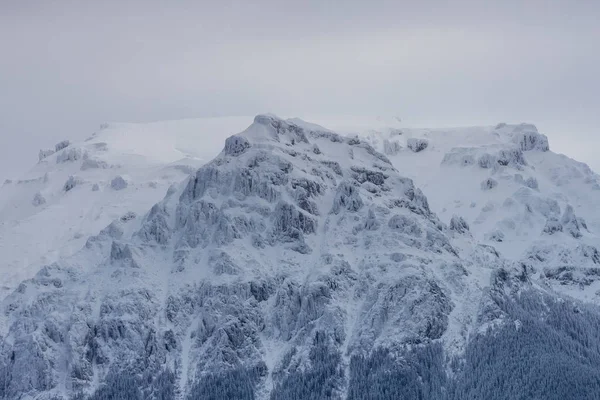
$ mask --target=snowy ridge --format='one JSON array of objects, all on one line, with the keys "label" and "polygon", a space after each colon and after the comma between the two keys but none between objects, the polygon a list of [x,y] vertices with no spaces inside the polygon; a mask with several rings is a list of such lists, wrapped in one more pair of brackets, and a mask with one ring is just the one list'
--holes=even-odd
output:
[{"label": "snowy ridge", "polygon": [[[51,170],[50,179],[35,180],[32,190],[18,190],[4,204],[23,214],[14,223],[31,220],[40,227],[42,216],[56,222],[53,205],[65,207],[70,196],[84,200],[98,192],[108,194],[98,206],[99,225],[85,226],[78,241],[32,276],[34,267],[6,284],[16,288],[3,301],[0,328],[0,398],[104,398],[160,399],[423,398],[440,399],[489,398],[487,366],[480,363],[492,337],[497,355],[511,348],[514,332],[561,332],[564,313],[585,333],[600,320],[598,313],[559,297],[557,292],[597,304],[598,222],[592,208],[597,196],[598,177],[584,165],[550,152],[548,140],[529,124],[435,131],[390,127],[339,129],[350,137],[302,120],[260,114],[246,130],[223,140],[222,151],[206,165],[202,155],[217,154],[213,146],[195,147],[198,139],[188,135],[185,149],[161,143],[166,124],[154,125],[156,137],[138,147],[132,131],[149,132],[149,126],[107,128],[83,144],[62,143],[53,155],[46,151],[36,173]],[[242,120],[213,121],[205,123],[217,137]],[[523,387],[522,377],[501,378],[508,396]],[[595,371],[578,375],[590,392],[595,389]],[[28,200],[15,208],[14,195]],[[501,375],[520,368],[496,368]],[[563,371],[582,370],[568,364]],[[579,346],[576,333],[568,338]]]},{"label": "snowy ridge", "polygon": [[[595,205],[600,201],[600,177],[586,165],[551,151],[547,137],[537,132],[535,126],[528,124],[511,125],[501,124],[495,127],[409,131],[401,136],[380,132],[367,138],[378,149],[385,152],[384,141],[394,137],[403,148],[408,135],[428,139],[430,147],[417,155],[408,149],[388,155],[394,166],[411,178],[421,187],[430,200],[432,207],[443,221],[450,221],[454,214],[466,219],[475,238],[498,249],[505,258],[529,263],[531,252],[542,247],[554,247],[558,244],[566,249],[576,249],[582,246],[600,247],[600,227]],[[576,283],[578,290],[570,290],[565,280],[555,285],[557,290],[566,290],[570,295],[590,300],[598,289],[595,283],[588,289]],[[543,272],[536,268],[541,280],[546,280]]]},{"label": "snowy ridge", "polygon": [[90,235],[94,235],[114,220],[120,218],[129,212],[143,214],[163,197],[169,186],[180,182],[196,169],[216,155],[222,147],[222,139],[233,131],[239,131],[247,125],[247,118],[217,118],[205,120],[188,120],[148,124],[104,124],[101,129],[82,143],[60,142],[53,150],[40,152],[40,162],[19,180],[5,182],[0,189],[0,257],[3,261],[0,270],[2,274],[0,293],[2,297],[14,290],[20,281],[32,277],[42,264],[54,262],[62,256],[69,256],[80,249]]}]

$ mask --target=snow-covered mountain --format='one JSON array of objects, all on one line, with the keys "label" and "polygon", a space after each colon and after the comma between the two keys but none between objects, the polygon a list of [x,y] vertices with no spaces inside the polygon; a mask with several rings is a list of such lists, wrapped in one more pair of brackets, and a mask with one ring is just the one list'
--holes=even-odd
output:
[{"label": "snow-covered mountain", "polygon": [[399,122],[317,121],[328,128],[298,120],[259,114],[249,126],[246,118],[107,126],[82,144],[60,143],[54,151],[40,151],[40,162],[23,180],[5,183],[1,190],[0,271],[4,288],[0,321],[0,398],[73,399],[509,399],[598,398],[600,385],[600,315],[598,311],[599,218],[593,207],[600,192],[599,177],[585,165],[551,152],[548,139],[529,124],[445,130],[402,129]]},{"label": "snow-covered mountain", "polygon": [[[598,260],[593,249],[600,244],[600,214],[596,211],[600,200],[600,177],[584,164],[551,151],[548,138],[530,124],[509,125],[500,123],[497,127],[482,128],[478,127],[446,130],[413,130],[401,135],[379,132],[369,136],[370,144],[388,155],[394,166],[416,182],[427,196],[433,209],[443,221],[448,223],[456,216],[463,218],[469,225],[472,235],[481,243],[494,246],[505,258],[522,263],[536,270],[537,277],[543,282],[571,296],[594,302],[599,300],[600,284],[595,277]],[[415,152],[406,144],[418,140],[428,145],[423,151]],[[579,272],[571,270],[576,265]]]},{"label": "snow-covered mountain", "polygon": [[215,118],[146,124],[107,124],[82,143],[61,142],[53,149],[39,150],[39,163],[19,179],[6,181],[0,189],[0,253],[1,265],[0,296],[4,297],[23,280],[33,277],[42,264],[49,264],[82,248],[89,236],[97,233],[115,219],[128,218],[133,214],[144,214],[157,202],[162,199],[170,185],[179,183],[219,152],[226,136],[244,129],[248,124],[248,118]]}]

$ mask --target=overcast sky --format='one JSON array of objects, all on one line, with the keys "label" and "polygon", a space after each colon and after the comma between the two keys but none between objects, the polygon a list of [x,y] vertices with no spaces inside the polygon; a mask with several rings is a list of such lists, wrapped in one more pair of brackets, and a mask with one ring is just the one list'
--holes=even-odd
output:
[{"label": "overcast sky", "polygon": [[58,139],[86,137],[105,121],[148,121],[220,115],[253,115],[264,111],[284,115],[327,114],[350,114],[399,116],[410,125],[425,126],[492,124],[499,122],[533,122],[550,137],[553,149],[587,162],[600,172],[600,158],[596,157],[600,143],[600,0],[379,1],[341,0],[170,1],[0,0],[0,178],[12,177],[37,162],[37,148],[52,146]]}]

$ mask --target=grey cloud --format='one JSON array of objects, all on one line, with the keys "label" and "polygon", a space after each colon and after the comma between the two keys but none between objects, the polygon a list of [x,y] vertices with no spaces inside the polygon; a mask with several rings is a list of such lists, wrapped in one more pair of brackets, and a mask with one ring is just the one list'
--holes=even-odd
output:
[{"label": "grey cloud", "polygon": [[324,114],[397,114],[410,124],[435,126],[495,123],[499,121],[533,121],[557,143],[564,143],[564,152],[588,162],[600,171],[600,164],[587,149],[600,142],[597,138],[600,81],[598,77],[600,28],[596,22],[600,14],[600,5],[593,1],[370,1],[178,1],[41,1],[0,2],[0,155],[0,179],[17,173],[35,160],[34,151],[29,161],[14,158],[33,146],[22,139],[46,146],[63,137],[83,137],[104,121],[140,121],[216,115],[248,115],[269,111],[285,115]]}]

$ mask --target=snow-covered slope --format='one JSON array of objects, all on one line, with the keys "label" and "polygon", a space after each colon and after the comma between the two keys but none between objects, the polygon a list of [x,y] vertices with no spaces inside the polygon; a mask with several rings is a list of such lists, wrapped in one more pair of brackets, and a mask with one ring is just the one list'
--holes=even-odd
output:
[{"label": "snow-covered slope", "polygon": [[[505,257],[515,261],[520,261],[535,269],[540,279],[573,296],[596,302],[600,301],[600,282],[596,282],[596,268],[600,266],[593,249],[600,246],[600,213],[596,210],[600,200],[600,177],[584,164],[552,151],[547,138],[531,124],[508,125],[500,124],[495,127],[478,127],[436,130],[422,129],[403,130],[401,135],[380,130],[369,135],[369,142],[379,150],[386,153],[396,168],[415,181],[429,198],[433,209],[443,221],[450,222],[453,216],[460,216],[466,220],[474,237],[483,243],[494,246]],[[588,267],[587,278],[577,277],[567,279],[573,267]],[[417,153],[410,149],[407,143],[415,140],[426,141],[428,147]],[[563,268],[568,268],[568,275],[556,271]],[[389,143],[398,143],[392,150]]]},{"label": "snow-covered slope", "polygon": [[[20,269],[8,264],[0,325],[0,398],[155,399],[431,399],[598,398],[600,383],[600,316],[594,291],[600,257],[597,247],[598,220],[593,208],[597,193],[597,176],[583,165],[549,151],[548,140],[530,125],[434,130],[404,129],[395,121],[316,120],[329,128],[298,120],[259,114],[244,132],[230,136],[250,123],[245,119],[220,119],[106,127],[85,143],[71,144],[45,157],[31,173],[32,181],[7,183],[2,189],[2,251],[14,264],[22,253],[37,259]],[[585,299],[587,303],[573,301],[563,293]],[[49,250],[31,243],[50,243]]]},{"label": "snow-covered slope", "polygon": [[[55,149],[40,150],[40,162],[20,179],[5,182],[0,191],[0,298],[12,291],[20,281],[30,278],[39,270],[40,265],[56,261],[62,256],[69,256],[82,247],[90,235],[96,234],[114,220],[122,217],[127,218],[132,214],[143,214],[164,196],[169,186],[180,182],[218,153],[226,136],[243,129],[248,125],[248,117],[173,121],[144,124],[118,124],[106,125],[85,141],[80,143],[59,142]],[[126,183],[118,184],[120,176]]]}]

